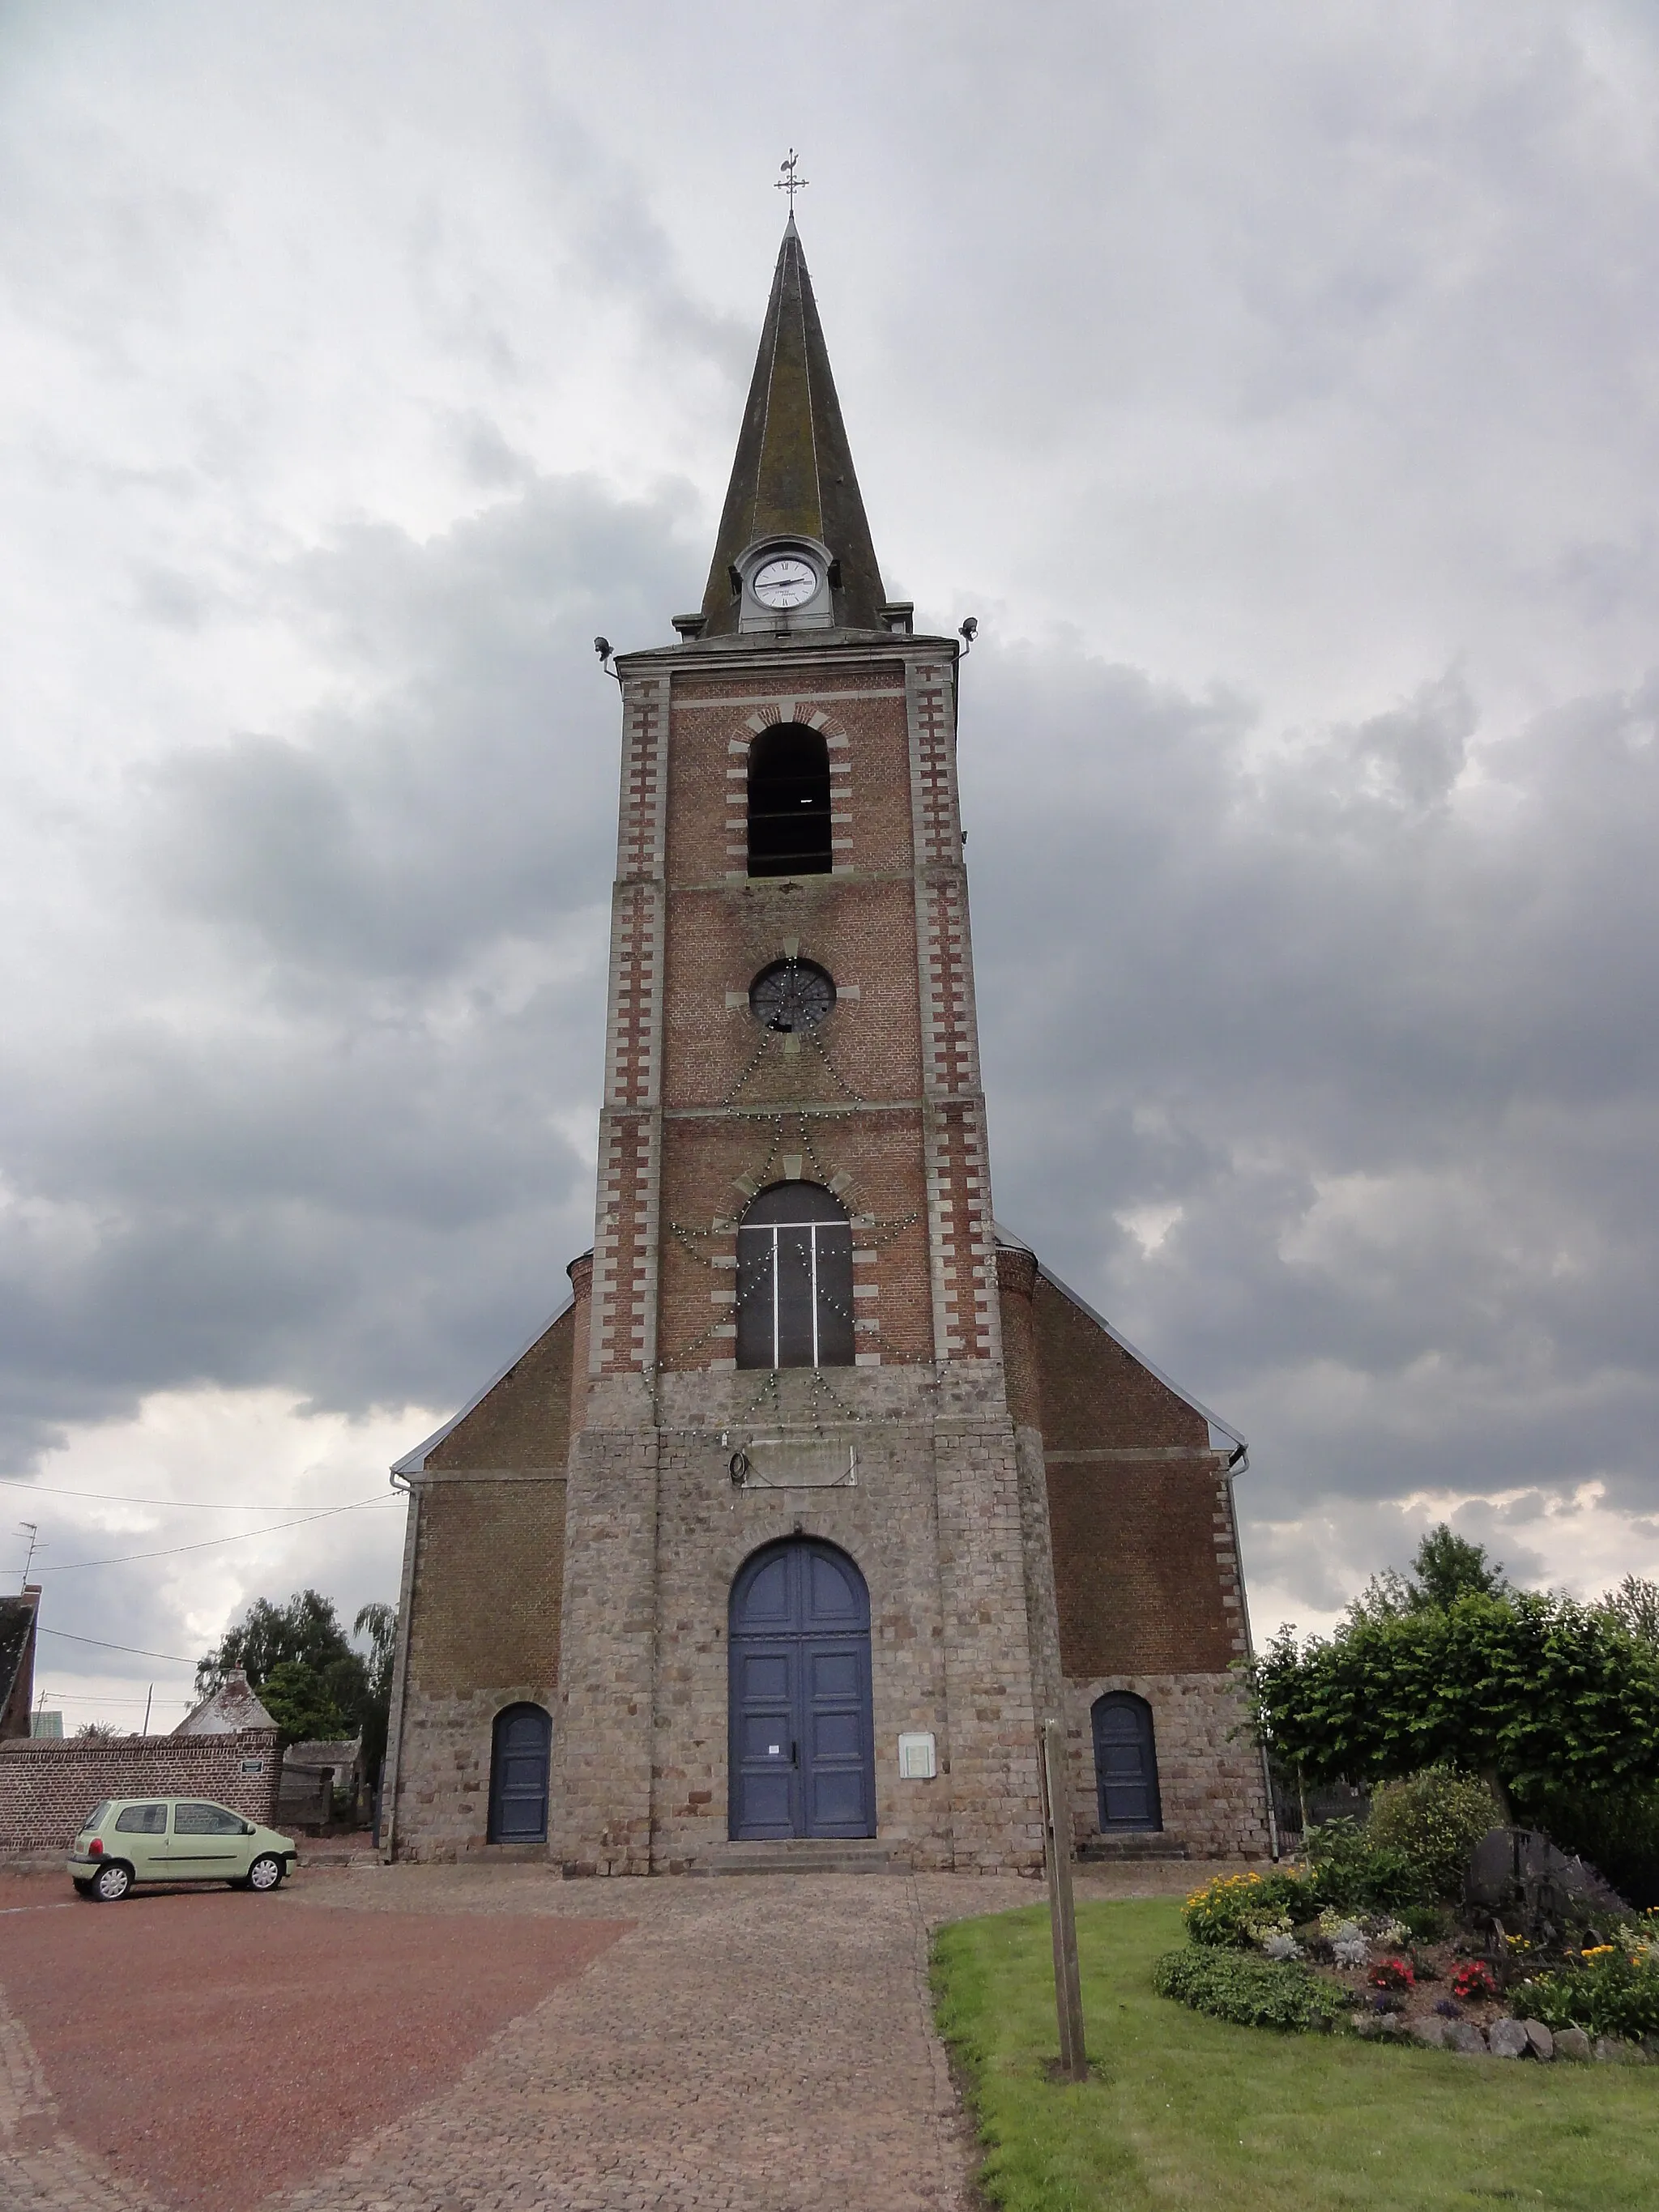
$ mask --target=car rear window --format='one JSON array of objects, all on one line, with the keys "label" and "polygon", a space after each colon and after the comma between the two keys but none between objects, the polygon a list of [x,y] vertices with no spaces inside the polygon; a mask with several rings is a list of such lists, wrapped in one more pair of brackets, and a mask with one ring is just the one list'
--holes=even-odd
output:
[{"label": "car rear window", "polygon": [[175,1835],[211,1835],[241,1834],[245,1823],[240,1816],[219,1805],[199,1801],[182,1801],[175,1804],[173,1830]]},{"label": "car rear window", "polygon": [[101,1801],[88,1814],[78,1833],[84,1834],[89,1832],[97,1827],[108,1812],[111,1801]]},{"label": "car rear window", "polygon": [[164,1802],[126,1806],[118,1814],[113,1825],[117,1832],[158,1835],[166,1833],[167,1808]]}]

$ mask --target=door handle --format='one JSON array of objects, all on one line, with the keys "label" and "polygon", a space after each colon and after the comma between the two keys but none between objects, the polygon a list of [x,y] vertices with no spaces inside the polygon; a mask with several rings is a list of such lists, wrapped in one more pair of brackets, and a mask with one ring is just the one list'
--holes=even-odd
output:
[{"label": "door handle", "polygon": [[792,1739],[791,1750],[791,1763],[793,1768],[798,1766],[798,1743]]}]

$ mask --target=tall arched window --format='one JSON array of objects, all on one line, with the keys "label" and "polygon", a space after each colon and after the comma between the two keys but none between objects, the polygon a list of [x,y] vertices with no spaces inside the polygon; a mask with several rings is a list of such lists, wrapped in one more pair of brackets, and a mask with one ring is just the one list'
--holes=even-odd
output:
[{"label": "tall arched window", "polygon": [[737,1362],[739,1368],[823,1367],[854,1364],[851,1225],[845,1210],[830,1191],[815,1183],[791,1182],[773,1186],[757,1195],[742,1220],[738,1237]]},{"label": "tall arched window", "polygon": [[830,872],[832,866],[829,758],[826,741],[819,732],[793,722],[775,724],[756,737],[750,749],[748,792],[748,874],[752,878]]}]

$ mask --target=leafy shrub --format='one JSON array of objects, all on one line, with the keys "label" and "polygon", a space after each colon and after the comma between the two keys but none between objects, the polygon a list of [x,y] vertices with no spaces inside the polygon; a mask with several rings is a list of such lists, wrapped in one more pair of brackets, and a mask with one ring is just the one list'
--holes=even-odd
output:
[{"label": "leafy shrub", "polygon": [[1229,1876],[1218,1876],[1188,1897],[1182,1911],[1188,1936],[1195,1944],[1244,1949],[1278,1923],[1288,1929],[1291,1922],[1312,1917],[1316,1900],[1304,1881],[1283,1870],[1265,1874],[1253,1871]]},{"label": "leafy shrub", "polygon": [[1659,2032],[1659,1965],[1648,1951],[1630,1952],[1621,1944],[1596,1947],[1573,1963],[1522,1984],[1513,1994],[1516,2016],[1537,2018],[1553,2029],[1576,2026],[1593,2034],[1636,2039]]},{"label": "leafy shrub", "polygon": [[1327,2030],[1335,2025],[1352,2003],[1348,1995],[1302,1965],[1259,1959],[1211,1945],[1191,1945],[1158,1958],[1152,1972],[1157,1993],[1237,2025],[1299,2032]]},{"label": "leafy shrub", "polygon": [[1404,1853],[1426,1899],[1461,1899],[1464,1872],[1473,1846],[1500,1820],[1499,1811],[1485,1783],[1444,1766],[1426,1769],[1404,1780],[1386,1784],[1374,1794],[1366,1832],[1370,1846],[1396,1849]]},{"label": "leafy shrub", "polygon": [[1425,1902],[1424,1881],[1406,1852],[1397,1846],[1374,1844],[1366,1827],[1343,1817],[1310,1829],[1306,1840],[1310,1884],[1316,1900],[1350,1913],[1370,1908],[1394,1909]]}]

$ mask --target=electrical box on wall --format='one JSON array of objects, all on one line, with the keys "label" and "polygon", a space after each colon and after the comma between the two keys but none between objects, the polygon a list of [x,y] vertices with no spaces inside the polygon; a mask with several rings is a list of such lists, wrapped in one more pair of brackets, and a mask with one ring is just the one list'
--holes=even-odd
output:
[{"label": "electrical box on wall", "polygon": [[933,1779],[937,1773],[936,1739],[933,1732],[902,1733],[898,1739],[899,1778],[905,1779]]}]

